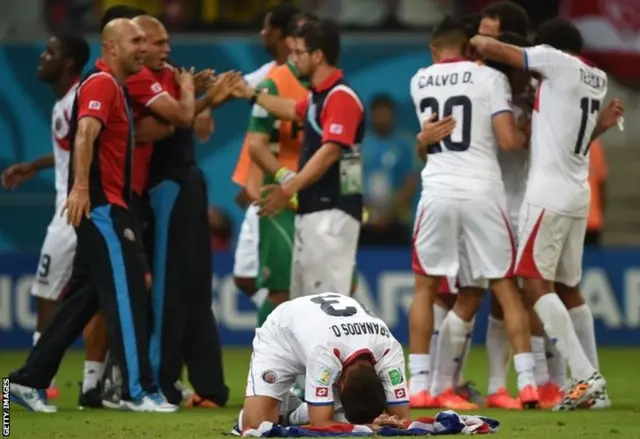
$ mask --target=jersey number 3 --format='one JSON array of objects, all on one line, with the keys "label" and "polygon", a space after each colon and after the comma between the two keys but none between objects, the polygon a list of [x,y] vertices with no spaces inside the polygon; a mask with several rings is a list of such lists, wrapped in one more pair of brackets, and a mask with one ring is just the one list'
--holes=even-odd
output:
[{"label": "jersey number 3", "polygon": [[423,114],[428,109],[439,116],[446,117],[452,115],[454,107],[462,107],[462,120],[457,122],[462,126],[461,140],[457,142],[453,142],[450,135],[444,138],[440,143],[429,146],[428,150],[428,154],[439,153],[443,151],[442,146],[444,146],[447,150],[456,152],[465,151],[469,149],[471,141],[471,131],[472,101],[466,96],[461,95],[457,96],[453,96],[446,100],[444,104],[443,113],[440,114],[439,102],[435,98],[429,97],[420,101],[420,109]]},{"label": "jersey number 3", "polygon": [[[312,302],[320,305],[322,311],[329,316],[338,317],[349,317],[357,314],[358,308],[351,306],[344,306],[344,305],[341,300],[347,297],[339,294],[329,293],[314,297],[310,299]],[[365,313],[375,318],[374,314],[361,304],[359,305]],[[339,308],[335,305],[343,305],[343,306]]]}]

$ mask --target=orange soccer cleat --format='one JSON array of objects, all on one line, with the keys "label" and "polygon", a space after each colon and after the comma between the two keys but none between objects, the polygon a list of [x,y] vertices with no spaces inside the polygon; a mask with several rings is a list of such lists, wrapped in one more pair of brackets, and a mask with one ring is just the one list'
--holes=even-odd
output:
[{"label": "orange soccer cleat", "polygon": [[508,394],[505,388],[500,388],[494,393],[488,396],[486,400],[486,408],[494,408],[512,410],[522,410],[522,404],[518,398],[514,398]]},{"label": "orange soccer cleat", "polygon": [[532,385],[528,385],[523,388],[519,393],[519,399],[521,403],[523,409],[536,409],[540,408],[540,399],[537,387]]},{"label": "orange soccer cleat", "polygon": [[422,391],[410,396],[410,400],[409,404],[410,408],[424,409],[425,408],[437,408],[434,404],[434,400],[430,393],[426,390],[422,390]]},{"label": "orange soccer cleat", "polygon": [[202,397],[196,394],[188,396],[190,397],[184,403],[185,407],[193,408],[196,407],[214,409],[221,407],[214,402],[208,399]]},{"label": "orange soccer cleat", "polygon": [[464,411],[475,410],[479,408],[478,404],[466,401],[466,400],[457,394],[453,388],[450,388],[433,398],[437,408],[444,408],[449,410],[460,411]]},{"label": "orange soccer cleat", "polygon": [[564,394],[558,385],[552,382],[548,382],[539,388],[540,404],[541,408],[548,409],[552,408],[558,404],[563,401]]}]

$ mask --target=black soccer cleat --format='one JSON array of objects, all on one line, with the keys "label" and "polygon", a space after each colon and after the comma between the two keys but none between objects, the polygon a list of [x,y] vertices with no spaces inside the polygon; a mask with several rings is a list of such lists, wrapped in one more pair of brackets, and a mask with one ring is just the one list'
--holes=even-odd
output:
[{"label": "black soccer cleat", "polygon": [[83,410],[86,408],[103,408],[102,399],[101,386],[100,384],[96,387],[86,392],[82,393],[82,382],[79,383],[80,391],[78,405],[79,410]]}]

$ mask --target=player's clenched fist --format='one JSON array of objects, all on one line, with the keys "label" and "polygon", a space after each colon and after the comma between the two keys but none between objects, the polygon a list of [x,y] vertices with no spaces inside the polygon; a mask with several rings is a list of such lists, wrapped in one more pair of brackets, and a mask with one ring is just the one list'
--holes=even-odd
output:
[{"label": "player's clenched fist", "polygon": [[89,198],[89,191],[88,187],[74,185],[65,203],[65,205],[62,211],[67,213],[67,223],[75,227],[79,226],[82,221],[83,217],[89,219],[91,216],[91,208]]}]

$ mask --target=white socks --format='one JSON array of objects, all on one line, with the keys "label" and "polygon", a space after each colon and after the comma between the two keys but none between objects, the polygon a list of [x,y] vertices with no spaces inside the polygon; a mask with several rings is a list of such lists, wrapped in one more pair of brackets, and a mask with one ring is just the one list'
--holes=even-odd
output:
[{"label": "white socks", "polygon": [[559,353],[548,336],[545,336],[545,348],[547,360],[547,364],[550,380],[562,389],[564,389],[567,383],[566,368],[566,362]]},{"label": "white socks", "polygon": [[103,375],[105,368],[105,363],[101,362],[91,361],[84,361],[84,370],[82,386],[82,393],[85,393],[90,390],[96,388]]},{"label": "white socks", "polygon": [[489,367],[489,377],[488,394],[491,395],[495,393],[501,388],[506,388],[507,370],[510,346],[507,332],[503,321],[489,316],[488,328],[487,332],[486,343]]},{"label": "white socks", "polygon": [[534,358],[532,353],[526,352],[528,353],[520,353],[513,356],[515,369],[517,374],[517,385],[519,390],[522,391],[528,385],[535,386],[534,367]]},{"label": "white socks", "polygon": [[599,370],[599,365],[594,327],[594,318],[587,304],[583,304],[568,311],[572,321],[577,336],[587,357],[594,368]]},{"label": "white socks", "polygon": [[408,359],[408,366],[410,374],[409,387],[409,391],[410,395],[415,395],[422,391],[428,390],[429,376],[429,369],[430,363],[429,354],[409,354]]},{"label": "white socks", "polygon": [[538,386],[542,386],[548,383],[550,379],[547,363],[545,341],[545,336],[531,336],[531,345],[533,357],[535,365],[535,369],[534,373],[535,377],[535,384]]},{"label": "white socks", "polygon": [[564,305],[555,293],[543,295],[535,304],[534,308],[543,323],[545,331],[549,336],[557,349],[568,364],[573,378],[580,380],[587,380],[596,370],[591,364],[584,352],[572,323],[570,315]]},{"label": "white socks", "polygon": [[432,395],[437,395],[454,385],[454,376],[457,368],[462,359],[464,351],[464,346],[467,339],[467,334],[471,331],[473,324],[463,320],[452,311],[447,314],[447,315],[442,325],[438,342],[438,358],[436,364],[436,368],[433,372],[433,377],[430,390]]},{"label": "white socks", "polygon": [[[430,345],[430,364],[429,371],[436,371],[436,363],[438,356],[438,346],[439,334],[443,323],[449,311],[435,304],[433,305],[434,323],[434,329]],[[431,383],[433,378],[433,374],[429,374],[426,387],[428,390],[431,386]]]},{"label": "white socks", "polygon": [[254,293],[251,297],[251,300],[256,306],[259,309],[265,301],[268,294],[268,289],[264,288],[262,288]]}]

